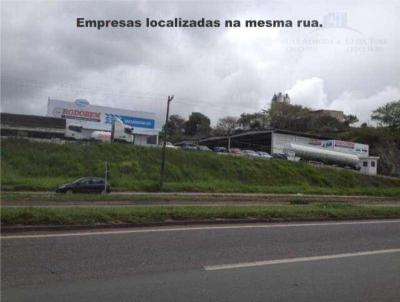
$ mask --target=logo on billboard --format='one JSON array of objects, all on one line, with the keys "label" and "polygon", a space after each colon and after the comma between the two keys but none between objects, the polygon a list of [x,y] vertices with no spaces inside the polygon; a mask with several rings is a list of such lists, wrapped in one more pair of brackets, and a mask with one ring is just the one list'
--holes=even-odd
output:
[{"label": "logo on billboard", "polygon": [[143,128],[154,129],[155,123],[156,122],[152,119],[148,119],[129,116],[112,114],[108,113],[105,113],[105,122],[108,124],[112,124],[114,118],[118,118],[126,125],[133,127]]},{"label": "logo on billboard", "polygon": [[74,103],[79,107],[84,107],[89,105],[89,102],[87,100],[83,99],[76,99]]}]

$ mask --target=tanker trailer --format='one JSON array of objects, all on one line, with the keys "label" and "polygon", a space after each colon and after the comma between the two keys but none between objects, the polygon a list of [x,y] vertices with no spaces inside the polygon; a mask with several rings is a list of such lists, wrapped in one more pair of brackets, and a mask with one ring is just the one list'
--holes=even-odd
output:
[{"label": "tanker trailer", "polygon": [[104,142],[111,142],[111,132],[105,131],[94,131],[93,133],[92,131],[91,138],[92,140]]},{"label": "tanker trailer", "polygon": [[305,145],[300,144],[290,143],[285,147],[284,152],[294,152],[296,157],[300,157],[301,159],[306,160],[319,161],[328,164],[335,164],[341,166],[348,166],[357,169],[359,168],[359,159],[357,155],[326,149],[325,148]]}]

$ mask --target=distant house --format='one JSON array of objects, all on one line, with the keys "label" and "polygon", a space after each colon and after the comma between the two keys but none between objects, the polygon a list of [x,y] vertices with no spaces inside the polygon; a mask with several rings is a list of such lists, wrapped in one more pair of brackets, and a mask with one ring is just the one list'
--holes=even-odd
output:
[{"label": "distant house", "polygon": [[312,111],[313,114],[319,117],[322,117],[327,116],[332,117],[336,119],[340,122],[344,122],[345,120],[345,115],[343,111],[334,110],[330,110],[322,109],[323,110],[318,110]]},{"label": "distant house", "polygon": [[290,102],[290,98],[288,94],[284,94],[281,92],[277,93],[279,94],[274,94],[274,96],[272,98],[271,103],[285,103],[289,104]]}]

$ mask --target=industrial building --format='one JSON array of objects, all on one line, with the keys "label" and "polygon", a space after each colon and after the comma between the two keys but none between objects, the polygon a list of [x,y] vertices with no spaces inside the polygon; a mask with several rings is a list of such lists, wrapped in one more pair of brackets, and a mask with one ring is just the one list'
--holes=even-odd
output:
[{"label": "industrial building", "polygon": [[58,118],[42,116],[5,113],[1,113],[0,117],[1,123],[1,137],[16,137],[38,139],[54,140],[56,139],[61,140],[65,138],[66,124],[66,120],[62,118]]},{"label": "industrial building", "polygon": [[129,110],[117,108],[93,105],[86,100],[79,99],[74,102],[69,102],[60,100],[48,99],[47,116],[52,117],[62,118],[66,119],[67,127],[82,127],[83,133],[87,133],[87,140],[93,131],[111,131],[113,118],[118,118],[126,125],[132,127],[135,139],[135,144],[141,145],[154,144],[158,144],[158,134],[160,130],[160,126],[157,120],[155,113]]},{"label": "industrial building", "polygon": [[330,138],[322,136],[316,135],[303,134],[291,131],[274,129],[270,129],[268,130],[252,131],[231,135],[230,137],[224,136],[204,138],[199,141],[199,145],[205,145],[209,147],[224,146],[228,146],[228,139],[230,139],[230,147],[232,148],[249,149],[257,151],[264,151],[273,154],[284,154],[285,145],[292,142],[303,144],[320,146],[323,141],[330,140]]},{"label": "industrial building", "polygon": [[80,134],[78,139],[90,140],[94,131],[111,131],[113,118],[118,118],[126,125],[133,129],[134,143],[138,145],[151,145],[158,144],[158,134],[161,129],[154,113],[128,110],[116,108],[92,105],[87,100],[78,100],[70,102],[48,99],[47,116],[26,115],[7,113],[1,113],[1,137],[23,137],[35,139],[51,139],[66,140],[74,138],[68,134],[79,129]]},{"label": "industrial building", "polygon": [[199,144],[212,148],[220,146],[233,148],[248,149],[258,151],[263,151],[272,154],[290,155],[294,158],[310,160],[316,160],[330,164],[336,164],[344,166],[348,166],[359,169],[361,173],[372,175],[377,174],[377,165],[378,157],[369,156],[369,146],[365,144],[336,140],[325,136],[313,135],[278,129],[267,129],[269,130],[252,131],[236,134],[229,136],[210,137],[200,140]]}]

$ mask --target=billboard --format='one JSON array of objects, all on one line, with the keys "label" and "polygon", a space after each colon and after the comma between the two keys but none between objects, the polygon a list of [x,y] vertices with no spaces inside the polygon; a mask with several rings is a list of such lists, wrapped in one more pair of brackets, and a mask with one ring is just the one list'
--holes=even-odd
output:
[{"label": "billboard", "polygon": [[67,124],[72,124],[81,125],[83,128],[95,130],[111,131],[111,127],[113,119],[116,118],[122,119],[123,123],[134,128],[134,133],[148,135],[158,135],[159,129],[155,113],[128,110],[109,107],[92,105],[85,100],[81,100],[79,99],[74,102],[70,102],[52,99],[48,99],[47,116],[63,118],[67,119]]},{"label": "billboard", "polygon": [[324,147],[332,149],[338,151],[360,155],[368,156],[369,154],[369,146],[365,144],[356,143],[352,142],[337,140],[329,140],[324,143]]}]

